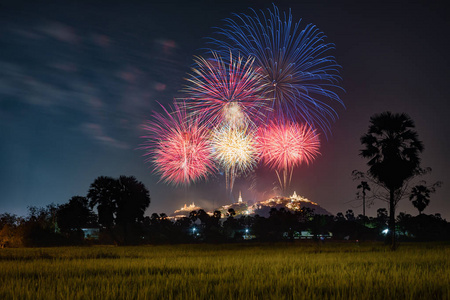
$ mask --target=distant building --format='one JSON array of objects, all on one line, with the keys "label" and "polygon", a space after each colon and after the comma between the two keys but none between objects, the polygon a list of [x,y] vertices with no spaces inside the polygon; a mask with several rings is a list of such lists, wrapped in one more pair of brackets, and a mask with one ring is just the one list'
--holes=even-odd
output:
[{"label": "distant building", "polygon": [[[240,191],[238,201],[235,203],[228,204],[217,208],[213,211],[220,211],[222,218],[226,218],[230,209],[233,209],[237,216],[246,215],[253,215],[257,214],[263,217],[268,217],[271,209],[274,208],[278,209],[283,208],[292,211],[298,211],[305,207],[313,210],[315,214],[328,215],[332,215],[329,212],[316,203],[306,198],[299,195],[295,192],[289,197],[276,196],[267,200],[258,202],[251,204],[243,200],[241,192]],[[180,209],[175,211],[170,217],[171,218],[176,219],[189,216],[190,212],[202,209],[201,207],[195,206],[194,202],[188,206],[186,204]],[[214,212],[207,212],[210,216]]]},{"label": "distant building", "polygon": [[298,211],[304,208],[308,208],[313,210],[315,214],[326,215],[332,215],[329,212],[316,203],[311,201],[304,197],[298,195],[295,191],[290,197],[285,197],[277,196],[267,200],[258,202],[249,207],[249,210],[255,214],[259,214],[260,216],[267,217],[269,216],[269,213],[272,208],[281,209],[279,208],[284,208],[291,211]]},{"label": "distant building", "polygon": [[242,203],[243,202],[241,192],[240,190],[239,194],[238,203]]},{"label": "distant building", "polygon": [[174,212],[169,218],[177,219],[185,217],[189,217],[190,212],[195,211],[202,209],[202,208],[195,205],[193,201],[192,204],[191,203],[188,207],[185,203],[183,207],[178,210],[174,211]]},{"label": "distant building", "polygon": [[99,239],[100,229],[98,228],[82,228],[82,230],[84,234],[84,238],[86,239],[93,240],[97,240]]}]

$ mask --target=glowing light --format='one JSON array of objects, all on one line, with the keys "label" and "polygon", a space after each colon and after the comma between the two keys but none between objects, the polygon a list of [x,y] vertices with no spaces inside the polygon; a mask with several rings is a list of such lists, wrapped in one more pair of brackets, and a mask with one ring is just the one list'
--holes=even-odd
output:
[{"label": "glowing light", "polygon": [[164,109],[165,114],[154,113],[154,119],[142,128],[147,131],[148,135],[142,137],[148,139],[142,148],[148,152],[144,155],[150,157],[146,160],[154,163],[156,171],[164,181],[177,185],[187,185],[200,179],[205,178],[216,169],[211,157],[211,149],[208,138],[208,132],[205,127],[200,124],[200,120],[195,117],[187,117],[185,108],[175,104],[175,111],[171,113]]},{"label": "glowing light", "polygon": [[332,105],[343,104],[338,94],[340,78],[339,71],[340,67],[329,53],[335,46],[325,42],[325,35],[311,24],[301,28],[299,22],[293,22],[291,12],[281,14],[275,5],[267,13],[253,11],[253,15],[235,14],[232,19],[227,19],[224,27],[217,30],[222,39],[211,39],[212,43],[218,47],[218,52],[211,51],[209,58],[196,57],[195,64],[187,79],[188,84],[184,89],[183,105],[175,105],[174,111],[170,113],[164,109],[165,114],[154,113],[154,120],[143,128],[149,133],[144,138],[149,139],[143,148],[147,151],[148,161],[153,163],[162,180],[175,185],[188,185],[206,177],[218,168],[225,171],[227,188],[231,193],[236,176],[247,173],[254,168],[260,158],[265,165],[276,172],[282,191],[285,192],[291,181],[293,169],[304,163],[310,164],[319,153],[318,130],[322,130],[326,135],[337,115]]},{"label": "glowing light", "polygon": [[[301,125],[288,121],[286,122],[272,122],[260,130],[257,147],[261,154],[261,158],[263,163],[276,171],[282,189],[284,192],[289,185],[291,180],[293,169],[303,163],[310,164],[319,153],[320,142],[316,130],[305,124]],[[283,180],[281,180],[279,171],[283,171]]]},{"label": "glowing light", "polygon": [[195,205],[193,201],[188,207],[185,203],[184,206],[185,207],[179,208],[181,209],[175,211],[174,214],[177,214],[183,212],[190,212],[192,211],[201,209],[201,208]]},{"label": "glowing light", "polygon": [[246,126],[242,128],[236,128],[228,126],[222,126],[214,129],[212,134],[211,143],[214,159],[226,173],[227,181],[227,188],[232,191],[233,186],[236,175],[248,172],[255,166],[258,158],[258,154],[255,147],[256,145],[256,135],[255,131]]},{"label": "glowing light", "polygon": [[[331,105],[336,102],[344,105],[336,91],[340,89],[338,85],[340,78],[339,71],[340,67],[329,53],[334,48],[333,44],[324,42],[326,37],[315,25],[308,24],[302,30],[299,23],[293,22],[291,12],[283,13],[283,19],[278,9],[274,4],[273,10],[269,10],[267,17],[262,10],[259,14],[254,11],[252,16],[241,14],[234,14],[234,19],[226,19],[224,27],[219,29],[220,39],[210,39],[212,44],[218,47],[220,53],[227,53],[230,49],[234,53],[240,53],[248,57],[254,57],[256,66],[260,67],[260,72],[264,75],[262,79],[266,86],[265,95],[273,100],[271,106],[276,117],[286,120],[305,122],[315,127],[320,127],[326,134],[330,127],[330,120],[334,121],[338,115]],[[268,119],[273,118],[270,113]]]},{"label": "glowing light", "polygon": [[307,125],[300,125],[296,123],[290,122],[283,123],[279,122],[271,122],[270,125],[260,130],[258,149],[261,153],[262,161],[272,169],[282,169],[295,167],[304,162],[309,164],[319,153],[320,142],[316,131]]},{"label": "glowing light", "polygon": [[253,67],[254,58],[250,58],[245,61],[241,56],[234,57],[229,52],[229,61],[225,62],[218,54],[212,52],[213,59],[206,59],[198,56],[195,62],[197,67],[192,69],[193,72],[187,80],[192,84],[184,88],[189,96],[185,101],[194,114],[200,114],[205,116],[205,121],[210,125],[217,126],[222,123],[226,123],[228,126],[237,127],[243,126],[247,123],[252,123],[256,120],[262,117],[267,109],[267,99],[261,95],[266,83],[262,81],[263,77],[258,70]]}]

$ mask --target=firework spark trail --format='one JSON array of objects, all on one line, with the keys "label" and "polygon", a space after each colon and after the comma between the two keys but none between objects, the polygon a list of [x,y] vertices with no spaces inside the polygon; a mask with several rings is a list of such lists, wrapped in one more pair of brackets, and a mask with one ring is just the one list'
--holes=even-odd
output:
[{"label": "firework spark trail", "polygon": [[154,163],[156,171],[165,182],[177,185],[183,185],[187,186],[191,183],[201,179],[204,179],[215,170],[214,163],[211,156],[211,149],[208,137],[208,131],[201,123],[199,118],[187,116],[185,108],[176,104],[174,104],[174,110],[171,114],[163,107],[165,114],[154,113],[154,120],[143,126],[143,129],[149,134],[142,137],[148,139],[142,148],[147,151],[148,161]]},{"label": "firework spark trail", "polygon": [[281,18],[278,8],[274,5],[273,11],[269,10],[267,18],[263,11],[259,14],[253,11],[254,15],[234,14],[235,19],[226,19],[224,27],[218,29],[217,34],[225,39],[210,39],[211,43],[218,47],[220,53],[232,52],[255,58],[255,64],[265,76],[263,78],[266,88],[270,85],[271,89],[266,89],[266,93],[272,100],[273,113],[267,115],[269,120],[274,116],[279,119],[306,122],[312,126],[321,128],[325,135],[330,131],[330,120],[334,122],[338,115],[331,105],[336,102],[344,105],[336,91],[341,89],[338,85],[341,79],[339,73],[340,66],[336,62],[334,57],[328,54],[334,48],[333,44],[325,43],[326,36],[312,24],[308,24],[304,29],[300,30],[300,22],[294,24],[290,11]]},{"label": "firework spark trail", "polygon": [[221,126],[214,129],[212,134],[211,141],[213,156],[220,167],[225,171],[227,183],[227,189],[231,195],[233,189],[234,181],[237,175],[247,173],[255,167],[258,159],[258,154],[256,150],[256,132],[247,126],[240,128],[229,126]]},{"label": "firework spark trail", "polygon": [[226,61],[216,53],[212,52],[213,59],[206,59],[198,56],[195,61],[197,67],[192,69],[193,73],[189,75],[188,82],[191,84],[186,87],[184,91],[188,94],[188,98],[184,99],[191,110],[195,114],[199,113],[207,116],[205,120],[209,125],[217,126],[223,122],[230,126],[239,127],[249,123],[257,123],[259,119],[263,118],[268,109],[268,100],[263,96],[263,92],[266,88],[261,72],[253,67],[254,58],[250,58],[245,61],[240,55],[234,56],[229,52],[229,60]]},{"label": "firework spark trail", "polygon": [[[300,125],[291,121],[283,122],[277,122],[271,122],[259,131],[257,149],[261,156],[262,162],[270,168],[275,169],[282,191],[285,192],[291,181],[293,169],[303,163],[310,164],[319,153],[320,142],[316,130],[306,124]],[[282,172],[283,181],[281,178],[280,172]]]}]

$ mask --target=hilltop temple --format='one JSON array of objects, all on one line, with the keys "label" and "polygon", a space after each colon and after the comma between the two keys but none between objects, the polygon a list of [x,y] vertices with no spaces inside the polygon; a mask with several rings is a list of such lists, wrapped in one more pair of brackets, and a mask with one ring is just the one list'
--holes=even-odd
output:
[{"label": "hilltop temple", "polygon": [[189,216],[190,212],[195,211],[202,209],[202,208],[195,205],[193,201],[192,204],[191,203],[188,207],[185,203],[183,207],[178,210],[174,211],[174,213],[169,217],[176,219]]},{"label": "hilltop temple", "polygon": [[[253,204],[243,201],[241,191],[237,202],[221,206],[214,210],[220,211],[223,218],[227,216],[229,209],[233,209],[237,216],[246,215],[255,215],[257,214],[263,217],[268,217],[271,209],[274,208],[278,209],[283,208],[292,211],[297,211],[304,207],[312,209],[316,214],[331,215],[330,213],[316,203],[311,201],[306,198],[299,195],[295,192],[291,196],[287,197],[276,196],[267,200],[257,202]],[[193,201],[189,206],[185,205],[180,209],[175,211],[171,216],[171,218],[176,218],[188,217],[191,211],[202,209],[201,207],[196,207]],[[207,213],[212,215],[213,211]]]}]

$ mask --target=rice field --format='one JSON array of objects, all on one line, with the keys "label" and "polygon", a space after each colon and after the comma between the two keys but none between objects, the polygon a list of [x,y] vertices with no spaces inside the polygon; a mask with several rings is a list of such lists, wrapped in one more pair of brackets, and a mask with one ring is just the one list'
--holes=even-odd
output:
[{"label": "rice field", "polygon": [[402,244],[395,253],[382,243],[323,243],[305,242],[301,243],[278,244],[174,245],[127,247],[112,247],[106,246],[15,249],[0,249],[0,299],[450,299],[450,273],[449,269],[450,243]]}]

